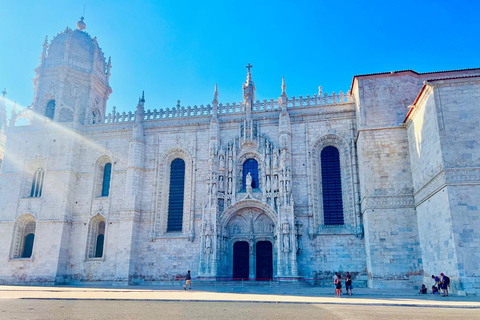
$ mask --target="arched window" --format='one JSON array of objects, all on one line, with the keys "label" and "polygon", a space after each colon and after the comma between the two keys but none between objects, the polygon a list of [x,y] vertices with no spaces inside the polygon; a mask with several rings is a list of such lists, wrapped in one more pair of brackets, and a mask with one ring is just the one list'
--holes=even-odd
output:
[{"label": "arched window", "polygon": [[111,170],[112,166],[111,163],[106,163],[104,167],[103,173],[103,177],[102,188],[101,196],[109,196],[110,183],[111,175]]},{"label": "arched window", "polygon": [[44,173],[44,172],[43,168],[38,168],[35,172],[33,178],[31,188],[30,197],[41,197],[43,189]]},{"label": "arched window", "polygon": [[45,117],[49,118],[49,119],[53,120],[55,112],[55,100],[50,100],[47,104],[45,111]]},{"label": "arched window", "polygon": [[246,188],[246,178],[249,171],[252,178],[252,189],[259,188],[258,177],[258,164],[256,160],[252,159],[247,159],[243,164],[243,172],[242,189],[245,190]]},{"label": "arched window", "polygon": [[105,227],[105,222],[103,221],[102,220],[99,224],[98,231],[97,240],[96,238],[95,257],[97,257],[98,258],[103,256],[104,239]]},{"label": "arched window", "polygon": [[340,159],[338,149],[332,146],[327,146],[322,150],[321,155],[322,190],[323,200],[324,224],[327,225],[344,225],[342,193]]},{"label": "arched window", "polygon": [[170,185],[169,194],[168,213],[167,232],[171,232],[182,231],[183,217],[184,199],[185,177],[185,163],[183,159],[178,158],[172,161],[170,171]]},{"label": "arched window", "polygon": [[14,230],[11,258],[29,258],[32,256],[34,244],[36,227],[36,222],[34,217],[30,214],[26,214],[19,217],[15,223]]},{"label": "arched window", "polygon": [[59,119],[58,121],[61,122],[72,122],[73,120],[73,111],[68,108],[65,107],[60,110]]},{"label": "arched window", "polygon": [[89,224],[88,236],[87,251],[87,258],[102,258],[104,254],[105,233],[105,229],[106,223],[105,218],[99,214],[98,214],[92,218]]}]

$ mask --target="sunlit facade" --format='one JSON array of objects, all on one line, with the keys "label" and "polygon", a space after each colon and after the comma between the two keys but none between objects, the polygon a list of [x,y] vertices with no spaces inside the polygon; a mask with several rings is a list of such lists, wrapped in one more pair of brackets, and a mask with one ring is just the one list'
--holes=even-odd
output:
[{"label": "sunlit facade", "polygon": [[[191,107],[179,105],[165,109],[149,108],[142,93],[135,110],[121,113],[107,109],[111,65],[96,41],[88,34],[82,17],[75,30],[67,28],[49,41],[45,39],[34,83],[34,97],[31,107],[14,110],[8,121],[5,110],[6,90],[0,98],[0,165],[0,236],[4,245],[0,247],[0,283],[72,283],[98,281],[132,284],[154,284],[169,281],[191,269],[195,278],[270,280],[296,280],[330,279],[334,272],[351,272],[355,285],[379,288],[410,288],[426,282],[432,274],[446,273],[452,280],[452,289],[461,294],[480,291],[480,153],[478,133],[480,115],[480,68],[419,74],[413,70],[354,76],[349,92],[323,93],[321,86],[317,93],[303,97],[287,97],[285,80],[281,85],[278,98],[260,101],[255,99],[256,89],[250,64],[243,85],[242,103],[220,103],[216,87],[211,104]],[[19,125],[20,118],[28,118],[29,125]]]}]

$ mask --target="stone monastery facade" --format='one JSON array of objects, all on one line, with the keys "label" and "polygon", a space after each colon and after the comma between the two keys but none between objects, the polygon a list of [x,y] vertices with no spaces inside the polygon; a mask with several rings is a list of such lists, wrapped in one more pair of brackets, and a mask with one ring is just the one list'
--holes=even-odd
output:
[{"label": "stone monastery facade", "polygon": [[[278,99],[257,101],[250,64],[243,87],[243,102],[220,104],[216,87],[212,104],[185,108],[179,103],[171,109],[147,110],[143,94],[134,112],[107,112],[111,59],[106,59],[96,40],[86,33],[83,17],[74,30],[68,28],[44,44],[34,83],[33,105],[23,110],[13,110],[8,122],[5,111],[6,91],[0,101],[1,138],[0,215],[0,283],[73,283],[83,281],[101,281],[136,284],[159,283],[191,270],[194,277],[296,280],[329,277],[335,271],[352,273],[355,281],[375,288],[416,286],[431,282],[430,276],[442,272],[451,277],[452,290],[461,294],[480,293],[480,69],[419,73],[410,70],[354,76],[350,91],[330,94],[322,92],[304,97],[288,97],[284,80]],[[14,126],[21,117],[30,119],[30,125]]]}]

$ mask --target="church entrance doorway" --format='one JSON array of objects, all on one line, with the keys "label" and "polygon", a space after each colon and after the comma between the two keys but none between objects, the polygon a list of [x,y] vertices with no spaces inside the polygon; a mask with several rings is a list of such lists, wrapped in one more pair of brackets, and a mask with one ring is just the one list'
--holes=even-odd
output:
[{"label": "church entrance doorway", "polygon": [[248,279],[249,275],[249,246],[248,242],[244,241],[238,241],[234,243],[233,250],[233,279]]},{"label": "church entrance doorway", "polygon": [[269,241],[259,241],[256,245],[256,280],[268,280],[272,279],[273,273],[273,264],[272,243]]}]

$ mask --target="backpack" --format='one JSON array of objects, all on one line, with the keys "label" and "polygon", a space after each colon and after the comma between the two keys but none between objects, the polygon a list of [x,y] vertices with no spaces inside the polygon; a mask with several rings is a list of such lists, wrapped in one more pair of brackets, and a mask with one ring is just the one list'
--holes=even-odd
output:
[{"label": "backpack", "polygon": [[448,285],[449,285],[450,281],[450,278],[448,276],[444,276],[445,278],[445,284]]}]

